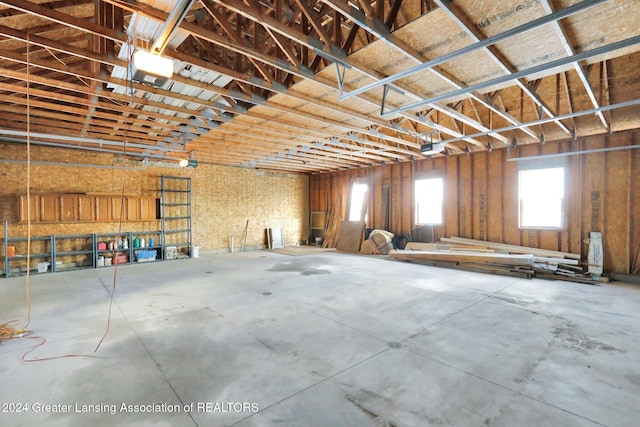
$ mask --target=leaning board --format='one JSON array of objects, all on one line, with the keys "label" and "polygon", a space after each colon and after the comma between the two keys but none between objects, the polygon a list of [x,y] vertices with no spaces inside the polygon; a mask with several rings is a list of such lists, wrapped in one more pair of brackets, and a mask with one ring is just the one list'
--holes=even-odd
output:
[{"label": "leaning board", "polygon": [[341,221],[339,225],[337,242],[336,247],[337,250],[347,252],[359,252],[361,243],[362,242],[365,225],[364,221]]}]

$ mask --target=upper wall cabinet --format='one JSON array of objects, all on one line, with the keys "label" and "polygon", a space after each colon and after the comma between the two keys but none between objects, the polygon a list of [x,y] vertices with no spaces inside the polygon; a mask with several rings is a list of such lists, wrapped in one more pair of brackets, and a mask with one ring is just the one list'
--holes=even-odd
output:
[{"label": "upper wall cabinet", "polygon": [[20,223],[26,223],[29,216],[32,223],[86,222],[117,222],[121,220],[128,222],[157,221],[156,202],[156,196],[126,196],[106,194],[91,195],[87,194],[41,194],[39,195],[30,195],[30,204],[26,195],[20,195],[19,201],[20,211]]}]

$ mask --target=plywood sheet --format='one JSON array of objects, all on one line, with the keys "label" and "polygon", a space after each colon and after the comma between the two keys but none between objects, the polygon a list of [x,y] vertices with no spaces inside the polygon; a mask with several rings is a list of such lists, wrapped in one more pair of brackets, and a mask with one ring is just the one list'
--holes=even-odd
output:
[{"label": "plywood sheet", "polygon": [[363,237],[363,233],[365,225],[364,221],[341,221],[339,225],[336,249],[340,251],[349,252],[359,252]]}]

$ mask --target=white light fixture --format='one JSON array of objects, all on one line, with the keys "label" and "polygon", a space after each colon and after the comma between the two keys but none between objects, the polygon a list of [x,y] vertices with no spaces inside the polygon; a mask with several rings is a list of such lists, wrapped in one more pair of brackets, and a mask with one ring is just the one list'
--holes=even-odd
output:
[{"label": "white light fixture", "polygon": [[421,144],[421,152],[426,155],[438,154],[439,153],[443,152],[445,148],[445,146],[443,142],[426,142],[428,143]]},{"label": "white light fixture", "polygon": [[179,166],[183,167],[187,167],[189,163],[188,159],[183,159],[179,161]]},{"label": "white light fixture", "polygon": [[173,74],[173,60],[162,56],[153,54],[142,50],[137,50],[133,53],[132,62],[132,69],[133,80],[156,86],[162,86]]}]

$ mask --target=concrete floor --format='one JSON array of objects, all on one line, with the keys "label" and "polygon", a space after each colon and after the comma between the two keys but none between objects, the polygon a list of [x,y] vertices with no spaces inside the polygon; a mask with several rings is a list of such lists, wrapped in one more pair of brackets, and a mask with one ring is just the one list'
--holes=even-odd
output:
[{"label": "concrete floor", "polygon": [[[434,268],[371,257],[333,253],[294,256],[260,251],[230,254],[203,254],[196,259],[119,267],[110,332],[94,357],[70,357],[32,363],[22,362],[21,354],[39,341],[35,339],[17,339],[0,344],[0,425],[7,426],[319,426],[637,426],[640,414],[640,287],[620,284],[597,286],[539,280],[528,280]],[[36,275],[31,278],[32,320],[29,329],[48,341],[26,357],[40,358],[93,351],[105,329],[114,268]],[[0,322],[26,318],[24,277],[0,279]]]}]

